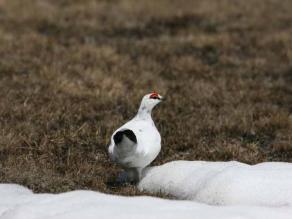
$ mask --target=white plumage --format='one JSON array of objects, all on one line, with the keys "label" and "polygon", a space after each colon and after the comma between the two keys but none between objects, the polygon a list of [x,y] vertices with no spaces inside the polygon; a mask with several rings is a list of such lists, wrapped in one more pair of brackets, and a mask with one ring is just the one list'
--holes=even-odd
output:
[{"label": "white plumage", "polygon": [[161,149],[161,137],[152,119],[151,114],[152,110],[157,104],[161,102],[163,98],[155,92],[143,96],[137,115],[133,119],[126,123],[115,131],[111,137],[111,142],[108,149],[110,157],[113,161],[120,165],[126,170],[127,174],[127,181],[139,181],[141,177],[141,173],[143,169],[147,166],[156,158],[159,153]]}]

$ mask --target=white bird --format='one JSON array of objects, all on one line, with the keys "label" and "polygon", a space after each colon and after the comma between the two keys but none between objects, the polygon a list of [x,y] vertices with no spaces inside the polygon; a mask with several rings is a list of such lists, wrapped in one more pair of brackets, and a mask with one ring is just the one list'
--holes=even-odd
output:
[{"label": "white bird", "polygon": [[112,161],[113,161],[121,166],[126,170],[126,174],[121,177],[120,181],[124,181],[137,182],[141,179],[142,170],[152,162],[156,158],[159,153],[161,149],[161,136],[154,123],[151,116],[152,109],[163,100],[162,96],[155,92],[143,96],[138,112],[134,118],[116,130],[111,137],[111,142],[108,149],[109,155]]}]

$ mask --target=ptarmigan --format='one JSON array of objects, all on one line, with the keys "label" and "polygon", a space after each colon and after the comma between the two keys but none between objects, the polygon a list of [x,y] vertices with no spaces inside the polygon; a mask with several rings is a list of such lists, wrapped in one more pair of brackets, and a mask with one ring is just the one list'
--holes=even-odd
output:
[{"label": "ptarmigan", "polygon": [[124,181],[137,182],[141,179],[141,175],[143,168],[147,166],[156,158],[159,153],[161,149],[161,137],[152,119],[151,114],[153,108],[163,100],[162,96],[155,92],[143,96],[137,115],[133,119],[126,123],[115,131],[111,137],[111,142],[108,149],[109,154],[111,159],[115,162],[120,165],[125,169],[126,173],[121,178],[120,176],[120,181]]}]

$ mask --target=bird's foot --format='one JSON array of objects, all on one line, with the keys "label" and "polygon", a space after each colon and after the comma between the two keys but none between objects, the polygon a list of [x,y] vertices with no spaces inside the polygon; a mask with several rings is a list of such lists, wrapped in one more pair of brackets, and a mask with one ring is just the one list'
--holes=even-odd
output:
[{"label": "bird's foot", "polygon": [[128,174],[126,171],[123,171],[120,173],[119,174],[116,181],[118,182],[116,183],[122,184],[120,185],[125,184],[129,183],[129,179]]}]

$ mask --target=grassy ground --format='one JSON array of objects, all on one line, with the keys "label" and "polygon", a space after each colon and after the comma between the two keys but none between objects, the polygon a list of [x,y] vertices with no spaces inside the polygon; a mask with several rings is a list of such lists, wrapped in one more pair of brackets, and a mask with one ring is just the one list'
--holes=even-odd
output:
[{"label": "grassy ground", "polygon": [[156,108],[153,117],[162,136],[162,151],[154,164],[160,164],[174,160],[236,160],[249,163],[268,161],[292,161],[292,0],[237,0],[200,1],[186,0],[149,0],[145,1],[125,0],[100,1],[88,0],[0,0],[0,182],[22,183],[37,192],[58,192],[76,189],[91,189],[109,193],[128,195],[141,194],[134,187],[110,188],[106,182],[120,170],[110,162],[107,155],[107,146],[112,131],[136,113],[141,97],[153,89],[167,96],[168,101]]}]

